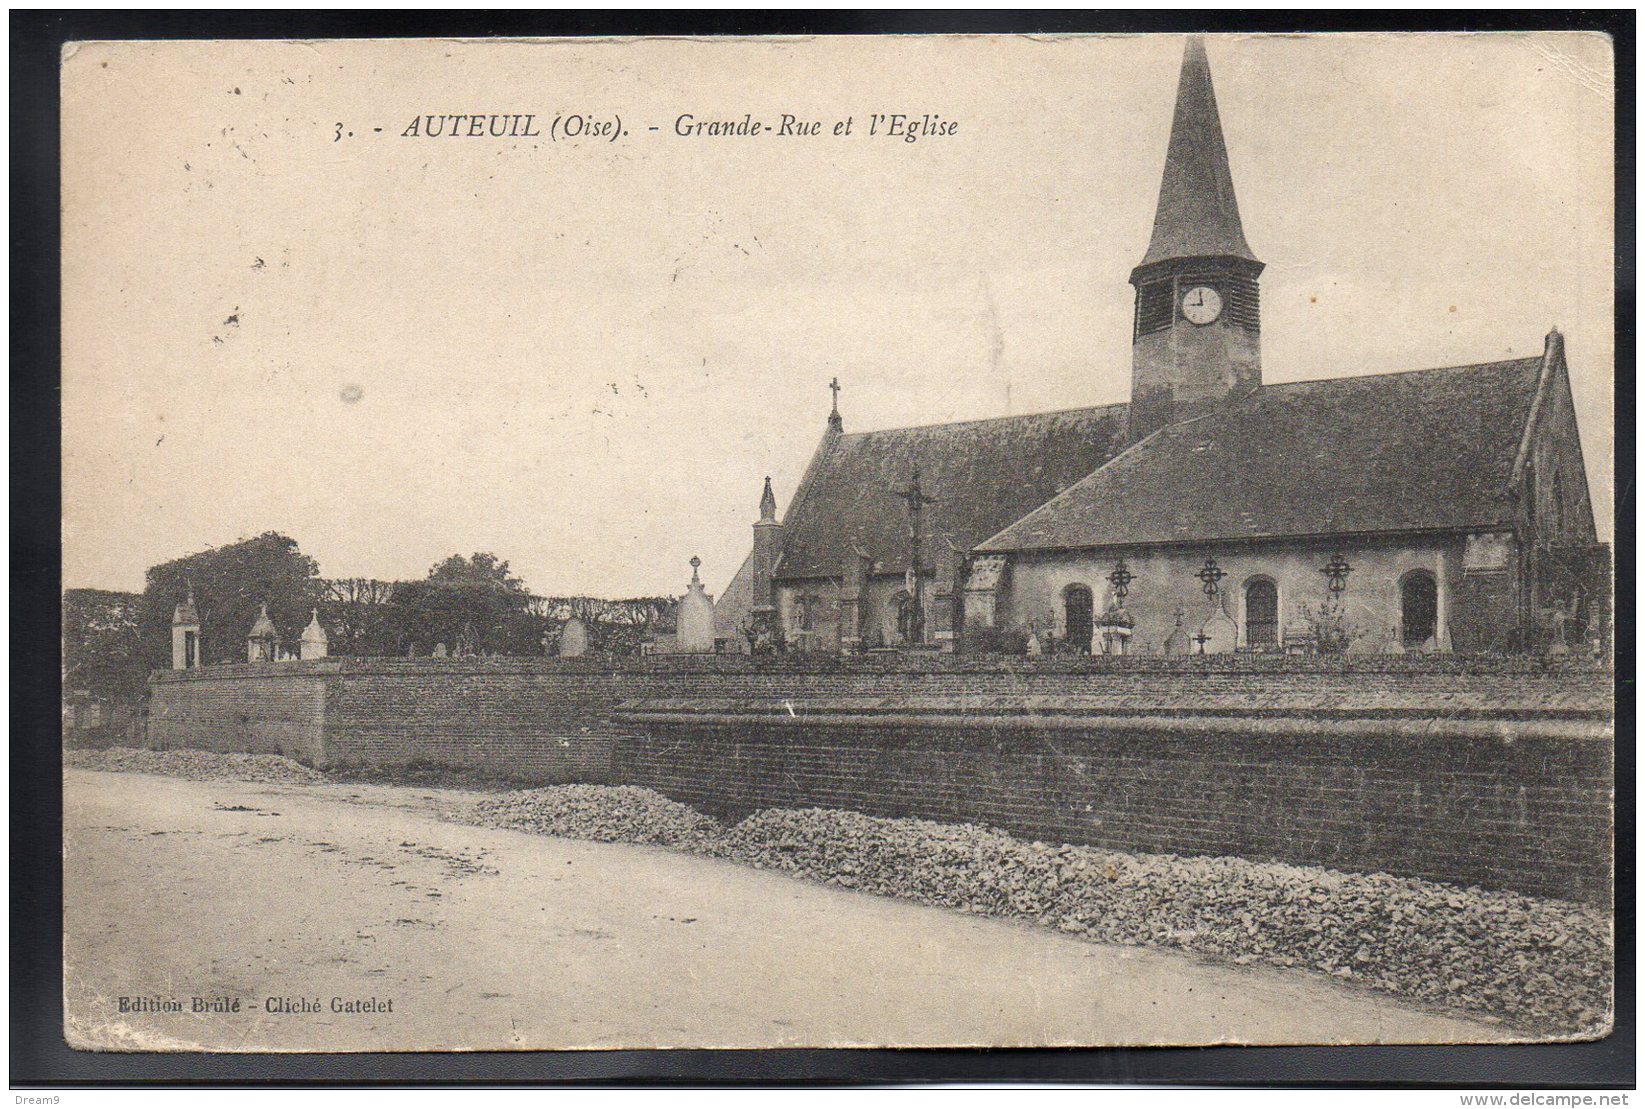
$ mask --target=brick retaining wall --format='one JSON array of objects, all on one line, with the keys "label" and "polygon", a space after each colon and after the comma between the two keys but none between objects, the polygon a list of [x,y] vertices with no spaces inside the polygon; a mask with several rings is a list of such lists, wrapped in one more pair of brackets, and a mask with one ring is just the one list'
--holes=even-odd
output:
[{"label": "brick retaining wall", "polygon": [[327,711],[327,765],[388,766],[412,764],[457,767],[530,782],[609,782],[613,742],[621,732],[613,719],[614,707],[637,690],[650,688],[644,676],[593,672],[571,673],[540,666],[459,665],[454,662],[445,666],[350,666],[333,684]]},{"label": "brick retaining wall", "polygon": [[949,656],[762,659],[676,656],[645,659],[335,659],[155,673],[150,681],[152,745],[277,751],[319,766],[448,766],[533,782],[590,781],[641,784],[726,816],[768,805],[847,807],[871,813],[992,822],[1020,835],[1148,851],[1241,855],[1408,874],[1593,899],[1609,888],[1612,761],[1610,673],[1538,660],[1408,656],[1394,659],[971,659]]},{"label": "brick retaining wall", "polygon": [[157,672],[149,682],[148,743],[163,748],[181,747],[282,754],[316,766],[324,762],[325,677],[316,664],[304,664],[300,672],[281,666],[228,666],[188,672]]},{"label": "brick retaining wall", "polygon": [[1597,730],[1569,723],[1544,731],[1526,726],[1458,729],[1406,721],[1109,718],[1096,728],[1077,718],[935,724],[904,714],[781,721],[770,717],[708,722],[634,712],[637,735],[619,745],[616,775],[730,820],[762,807],[835,807],[875,814],[994,824],[1022,837],[1155,853],[1233,855],[1510,888],[1556,897],[1602,901],[1610,889],[1612,746]]}]

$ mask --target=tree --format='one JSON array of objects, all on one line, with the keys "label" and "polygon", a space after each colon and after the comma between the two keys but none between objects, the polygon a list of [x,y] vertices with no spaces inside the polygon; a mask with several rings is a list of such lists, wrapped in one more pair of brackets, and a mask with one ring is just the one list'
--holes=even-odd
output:
[{"label": "tree", "polygon": [[86,690],[99,699],[114,701],[136,701],[143,695],[149,665],[145,659],[139,617],[142,594],[95,589],[71,589],[64,592],[62,614],[64,690]]},{"label": "tree", "polygon": [[646,639],[659,633],[673,632],[676,628],[678,599],[666,596],[609,600],[584,595],[567,597],[532,597],[527,610],[538,620],[537,640],[547,639],[551,650],[565,624],[574,616],[582,621],[588,633],[590,652],[617,655],[639,655]]},{"label": "tree", "polygon": [[295,644],[325,592],[314,559],[302,554],[295,540],[273,531],[248,539],[150,567],[139,613],[144,659],[151,669],[171,666],[170,627],[174,609],[192,587],[202,624],[201,659],[207,665],[246,661],[246,637],[265,603],[283,642]]},{"label": "tree", "polygon": [[509,563],[489,553],[478,552],[467,558],[454,554],[433,566],[425,580],[401,583],[394,589],[392,605],[398,610],[404,640],[424,653],[442,642],[452,654],[496,653],[512,655],[539,654],[542,620],[531,613],[533,598],[521,580],[510,573]]},{"label": "tree", "polygon": [[321,617],[329,636],[329,653],[338,655],[373,656],[404,654],[406,645],[402,610],[392,603],[394,593],[399,583],[366,578],[324,580],[324,599],[320,607]]},{"label": "tree", "polygon": [[591,647],[599,652],[617,655],[639,655],[644,641],[655,634],[675,631],[678,602],[672,596],[625,599],[600,603],[601,609],[595,623],[591,625]]},{"label": "tree", "polygon": [[1347,620],[1347,610],[1339,595],[1331,595],[1316,608],[1306,603],[1299,606],[1298,613],[1313,651],[1319,654],[1342,654],[1347,652],[1354,642],[1364,637],[1364,630]]}]

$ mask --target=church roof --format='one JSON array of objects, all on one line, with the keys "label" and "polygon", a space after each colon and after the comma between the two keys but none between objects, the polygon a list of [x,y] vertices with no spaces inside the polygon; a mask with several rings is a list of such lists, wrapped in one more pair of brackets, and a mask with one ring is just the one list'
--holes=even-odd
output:
[{"label": "church roof", "polygon": [[921,470],[921,487],[936,500],[925,511],[925,565],[935,566],[937,543],[946,540],[963,552],[1033,510],[1096,469],[1123,446],[1125,404],[883,431],[826,435],[785,519],[779,579],[838,577],[849,553],[857,550],[879,563],[878,573],[902,573],[908,567],[908,507],[895,493],[908,487],[915,466]]},{"label": "church roof", "polygon": [[1174,117],[1150,245],[1139,269],[1160,262],[1184,258],[1234,257],[1256,262],[1243,232],[1207,57],[1202,40],[1195,35],[1188,39],[1181,72]]},{"label": "church roof", "polygon": [[1513,466],[1539,384],[1542,357],[1451,368],[1270,385],[1211,415],[1167,426],[1116,457],[1048,503],[979,545],[977,550],[998,552],[1419,530],[1484,528],[1513,520]]},{"label": "church roof", "polygon": [[753,605],[753,560],[751,552],[744,560],[730,582],[714,602],[714,630],[716,638],[726,638],[735,641],[741,639],[741,620],[751,612]]}]

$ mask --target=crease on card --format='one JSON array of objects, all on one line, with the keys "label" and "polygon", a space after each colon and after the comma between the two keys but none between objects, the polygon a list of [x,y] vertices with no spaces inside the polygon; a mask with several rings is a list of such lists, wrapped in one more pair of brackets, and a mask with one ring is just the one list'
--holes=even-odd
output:
[{"label": "crease on card", "polygon": [[1532,36],[1526,40],[1531,49],[1548,62],[1551,67],[1590,91],[1604,97],[1610,97],[1614,91],[1614,83],[1611,75],[1588,64],[1573,54],[1559,48],[1550,36]]}]

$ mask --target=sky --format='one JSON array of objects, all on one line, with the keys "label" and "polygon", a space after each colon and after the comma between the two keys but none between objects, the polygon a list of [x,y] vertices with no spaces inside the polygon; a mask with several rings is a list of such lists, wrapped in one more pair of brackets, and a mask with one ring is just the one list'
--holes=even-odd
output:
[{"label": "sky", "polygon": [[[1181,36],[949,37],[867,39],[77,44],[63,61],[63,585],[140,590],[147,566],[272,529],[294,536],[327,577],[418,578],[447,554],[494,551],[540,595],[681,593],[696,554],[711,593],[722,589],[744,557],[766,474],[784,508],[825,428],[834,376],[848,432],[1111,403],[1129,399],[1131,291],[1126,278],[1147,247],[1182,53]],[[1592,34],[1435,35],[1211,36],[1208,50],[1247,240],[1262,261],[1263,378],[1275,382],[1409,370],[1537,355],[1551,326],[1564,331],[1601,538],[1612,536],[1613,66],[1609,40]],[[426,115],[533,115],[534,137],[405,136],[411,120]],[[674,124],[685,113],[701,120],[820,121],[818,136],[678,137]],[[911,143],[865,132],[872,113],[939,116],[958,130]],[[622,125],[616,142],[549,132],[570,114]]]}]

